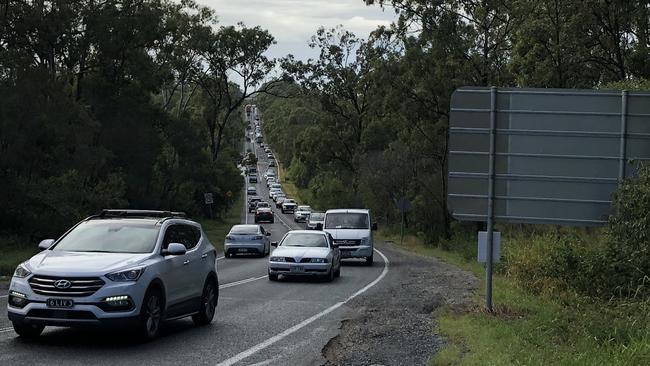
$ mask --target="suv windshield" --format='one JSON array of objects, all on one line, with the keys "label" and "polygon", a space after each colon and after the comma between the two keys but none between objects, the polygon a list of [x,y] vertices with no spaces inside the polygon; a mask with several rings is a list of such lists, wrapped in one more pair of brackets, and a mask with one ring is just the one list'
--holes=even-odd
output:
[{"label": "suv windshield", "polygon": [[289,233],[284,239],[280,245],[284,247],[328,247],[327,241],[324,235],[318,234],[293,234]]},{"label": "suv windshield", "polygon": [[52,250],[57,251],[92,252],[121,253],[149,253],[153,251],[159,231],[159,227],[151,223],[140,223],[128,222],[117,220],[109,221],[90,221],[80,224],[61,240]]},{"label": "suv windshield", "polygon": [[322,221],[324,218],[325,214],[323,213],[311,213],[310,217],[310,221]]},{"label": "suv windshield", "polygon": [[369,225],[368,214],[364,213],[330,213],[326,215],[325,229],[369,229]]}]

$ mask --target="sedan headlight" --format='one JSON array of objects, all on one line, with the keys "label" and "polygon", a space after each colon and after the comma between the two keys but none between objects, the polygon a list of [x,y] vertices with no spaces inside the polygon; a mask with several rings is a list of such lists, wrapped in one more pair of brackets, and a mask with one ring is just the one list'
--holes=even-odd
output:
[{"label": "sedan headlight", "polygon": [[329,261],[325,258],[312,258],[311,261],[311,263],[326,263]]},{"label": "sedan headlight", "polygon": [[111,273],[105,276],[112,281],[117,282],[137,281],[140,277],[144,271],[144,268],[135,268],[129,270]]},{"label": "sedan headlight", "polygon": [[31,273],[27,268],[26,269],[25,263],[20,263],[22,264],[18,265],[15,271],[13,276],[19,278],[24,278],[32,274]]},{"label": "sedan headlight", "polygon": [[270,261],[273,262],[285,262],[285,258],[283,257],[270,257]]}]

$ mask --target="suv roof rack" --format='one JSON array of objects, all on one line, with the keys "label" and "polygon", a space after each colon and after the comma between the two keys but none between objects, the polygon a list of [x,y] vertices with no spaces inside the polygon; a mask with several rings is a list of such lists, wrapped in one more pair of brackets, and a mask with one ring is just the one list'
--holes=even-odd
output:
[{"label": "suv roof rack", "polygon": [[103,209],[99,215],[93,216],[93,218],[125,217],[146,218],[161,218],[165,219],[170,218],[181,218],[186,219],[187,217],[186,213],[182,212],[163,211],[151,210],[122,209],[121,209]]}]

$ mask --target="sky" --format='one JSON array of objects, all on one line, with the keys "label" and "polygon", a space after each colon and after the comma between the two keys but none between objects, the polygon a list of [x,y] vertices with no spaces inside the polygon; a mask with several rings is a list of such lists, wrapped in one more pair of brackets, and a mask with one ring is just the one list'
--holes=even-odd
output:
[{"label": "sky", "polygon": [[258,25],[267,30],[275,37],[277,44],[271,47],[268,53],[269,58],[282,57],[288,54],[293,54],[296,58],[304,60],[318,56],[317,52],[308,48],[308,41],[320,25],[330,29],[340,24],[360,37],[367,39],[370,32],[380,25],[389,25],[395,18],[392,8],[382,9],[378,5],[366,6],[363,0],[196,0],[200,4],[208,6],[215,10],[221,25],[233,25],[239,22],[243,22],[248,26],[254,26]]}]

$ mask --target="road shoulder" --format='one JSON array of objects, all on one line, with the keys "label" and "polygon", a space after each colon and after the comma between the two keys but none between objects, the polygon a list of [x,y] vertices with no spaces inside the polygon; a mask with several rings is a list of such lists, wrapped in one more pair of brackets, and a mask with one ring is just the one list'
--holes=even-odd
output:
[{"label": "road shoulder", "polygon": [[436,354],[443,342],[442,337],[437,333],[436,312],[445,309],[461,310],[471,305],[473,295],[478,286],[478,280],[473,274],[434,258],[421,256],[401,249],[390,243],[377,243],[377,248],[386,254],[390,261],[390,270],[382,285],[367,294],[350,302],[350,309],[344,316],[341,322],[339,335],[331,339],[322,350],[327,365],[369,365],[373,364],[396,365],[424,365]]}]

